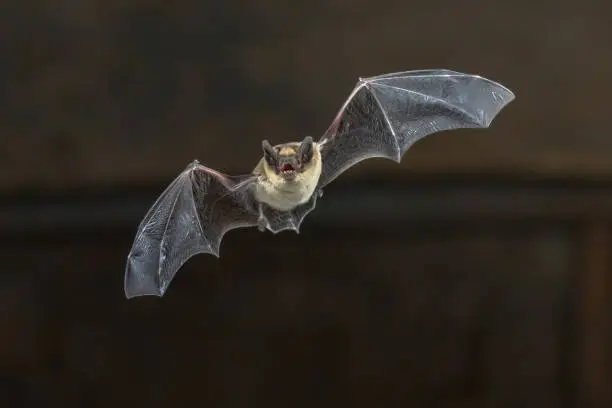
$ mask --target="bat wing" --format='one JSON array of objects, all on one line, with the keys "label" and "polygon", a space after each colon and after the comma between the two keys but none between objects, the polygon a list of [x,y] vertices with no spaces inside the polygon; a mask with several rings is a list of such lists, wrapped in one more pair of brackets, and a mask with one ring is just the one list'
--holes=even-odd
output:
[{"label": "bat wing", "polygon": [[218,257],[220,244],[225,233],[232,229],[257,225],[257,210],[251,186],[256,176],[250,175],[233,177],[222,174],[199,164],[195,160],[168,186],[148,211],[138,228],[132,248],[128,256],[123,287],[127,298],[146,295],[163,296],[169,284],[181,266],[190,258],[199,253],[209,253]]},{"label": "bat wing", "polygon": [[356,163],[368,158],[381,157],[400,162],[404,154],[414,143],[432,133],[461,128],[487,128],[496,116],[515,96],[510,90],[495,82],[479,76],[446,70],[420,70],[389,74],[368,78],[360,78],[357,85],[320,141],[323,164],[319,187],[325,186]]}]

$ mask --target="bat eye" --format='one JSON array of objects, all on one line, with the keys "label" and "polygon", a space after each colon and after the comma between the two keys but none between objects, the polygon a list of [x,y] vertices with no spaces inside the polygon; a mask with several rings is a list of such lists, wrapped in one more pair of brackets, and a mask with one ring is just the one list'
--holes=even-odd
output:
[{"label": "bat eye", "polygon": [[274,157],[268,154],[265,154],[264,156],[267,163],[271,166],[275,166],[276,163],[275,162]]}]

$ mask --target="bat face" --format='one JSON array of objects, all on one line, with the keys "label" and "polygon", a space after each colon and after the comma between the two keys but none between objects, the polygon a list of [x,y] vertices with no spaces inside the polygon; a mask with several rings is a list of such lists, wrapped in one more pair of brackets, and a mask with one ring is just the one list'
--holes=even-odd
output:
[{"label": "bat face", "polygon": [[262,146],[264,154],[264,166],[266,166],[266,170],[280,177],[285,181],[290,182],[295,181],[303,173],[307,171],[312,167],[314,152],[314,143],[312,137],[308,136],[301,142],[292,142],[273,146],[266,140],[262,141]]}]

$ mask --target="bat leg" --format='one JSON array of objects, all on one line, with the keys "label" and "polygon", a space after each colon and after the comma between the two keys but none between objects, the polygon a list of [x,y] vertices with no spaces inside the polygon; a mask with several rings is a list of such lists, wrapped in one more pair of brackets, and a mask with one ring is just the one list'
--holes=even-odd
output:
[{"label": "bat leg", "polygon": [[268,223],[263,213],[263,207],[261,203],[258,204],[258,208],[259,216],[257,222],[257,227],[260,232],[264,232],[265,231],[268,224]]},{"label": "bat leg", "polygon": [[267,223],[265,219],[265,218],[260,217],[257,221],[257,227],[260,232],[264,232],[266,229]]}]

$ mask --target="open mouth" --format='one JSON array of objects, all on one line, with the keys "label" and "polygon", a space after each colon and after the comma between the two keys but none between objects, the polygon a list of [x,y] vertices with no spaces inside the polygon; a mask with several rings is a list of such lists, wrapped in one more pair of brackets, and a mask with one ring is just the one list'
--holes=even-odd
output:
[{"label": "open mouth", "polygon": [[287,164],[283,164],[280,169],[281,174],[286,175],[292,175],[295,173],[295,169],[291,164],[285,163]]}]

